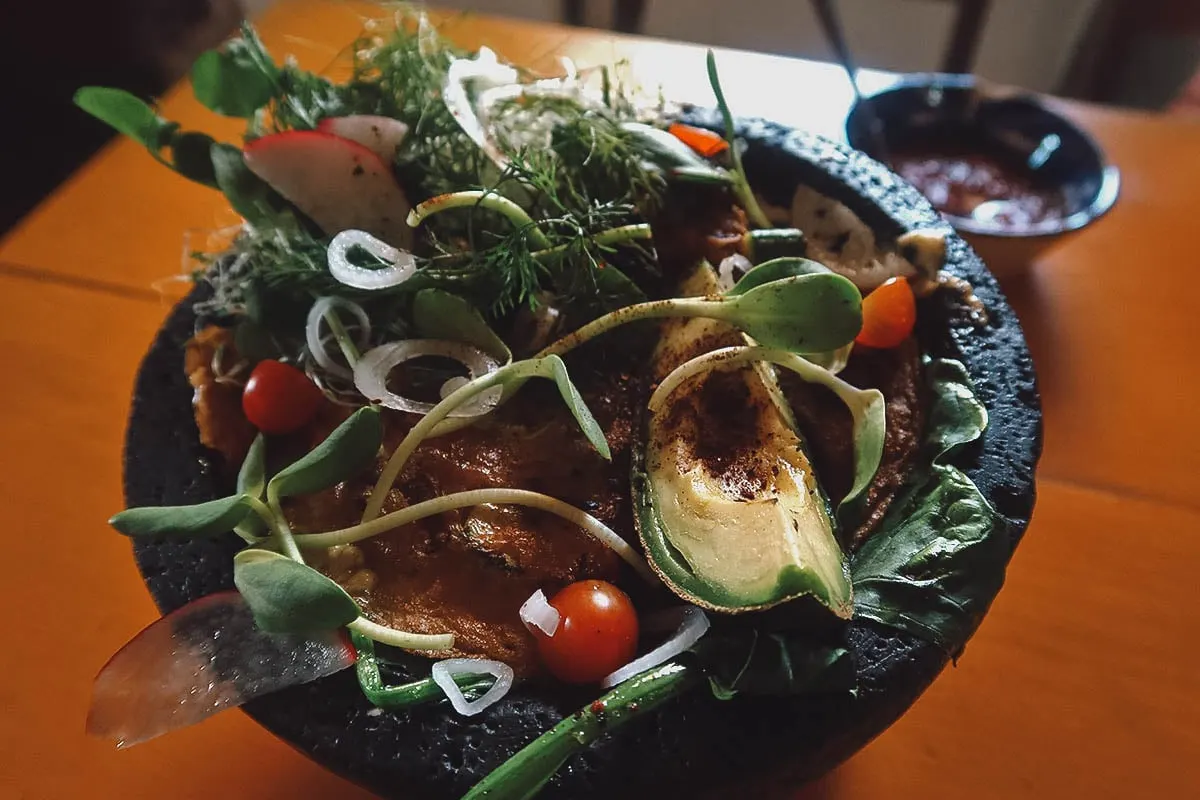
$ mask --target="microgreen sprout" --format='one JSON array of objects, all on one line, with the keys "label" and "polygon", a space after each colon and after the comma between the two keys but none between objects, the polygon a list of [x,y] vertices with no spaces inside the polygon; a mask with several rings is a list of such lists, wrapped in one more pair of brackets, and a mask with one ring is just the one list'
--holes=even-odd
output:
[{"label": "microgreen sprout", "polygon": [[618,534],[595,517],[565,502],[538,492],[508,488],[486,488],[453,493],[417,503],[347,528],[319,533],[296,535],[295,540],[300,548],[324,548],[359,542],[390,530],[426,518],[457,509],[488,504],[507,504],[539,509],[560,517],[576,525],[594,538],[613,550],[641,576],[653,584],[658,582],[642,557]]},{"label": "microgreen sprout", "polygon": [[537,377],[554,381],[585,436],[603,458],[612,459],[609,447],[602,431],[567,374],[565,365],[557,355],[548,356],[512,363],[493,372],[470,381],[448,395],[412,427],[390,457],[373,490],[362,517],[362,522],[368,522],[378,517],[387,494],[415,450],[453,410],[476,397],[492,390],[503,390],[511,385],[519,386],[529,379]]},{"label": "microgreen sprout", "polygon": [[606,332],[633,321],[649,319],[702,317],[721,320],[739,329],[764,345],[794,352],[817,352],[834,350],[853,340],[861,328],[861,295],[851,282],[836,273],[827,272],[798,275],[768,282],[740,294],[706,298],[678,298],[648,302],[624,307],[597,319],[547,347],[539,356],[561,355]]},{"label": "microgreen sprout", "polygon": [[734,119],[719,81],[714,52],[710,49],[707,53],[706,60],[708,76],[723,121],[724,135],[730,146],[729,150],[734,174],[734,192],[753,224],[762,228],[772,228],[770,221],[759,205],[748,182],[741,160],[741,154],[735,136]]},{"label": "microgreen sprout", "polygon": [[517,228],[525,231],[532,244],[539,248],[547,249],[551,247],[551,242],[530,216],[521,206],[505,197],[494,192],[478,190],[469,190],[440,195],[424,202],[411,209],[406,222],[412,227],[418,227],[426,218],[444,211],[457,208],[478,208],[493,211],[505,217]]}]

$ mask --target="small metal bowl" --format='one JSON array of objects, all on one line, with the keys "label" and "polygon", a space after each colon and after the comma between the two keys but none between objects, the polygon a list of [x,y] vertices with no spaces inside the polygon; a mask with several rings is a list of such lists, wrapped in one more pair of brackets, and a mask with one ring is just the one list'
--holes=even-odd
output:
[{"label": "small metal bowl", "polygon": [[1019,227],[1006,227],[975,218],[942,212],[944,217],[969,241],[994,273],[1002,275],[1020,270],[1044,250],[1097,219],[1112,207],[1119,192],[1119,172],[1107,163],[1101,149],[1089,135],[1030,94],[990,89],[970,75],[932,75],[908,76],[854,105],[845,124],[849,144],[886,163],[890,152],[928,148],[932,151],[942,144],[1023,165],[1025,172],[1041,186],[1062,190],[1067,212],[1062,217]]}]

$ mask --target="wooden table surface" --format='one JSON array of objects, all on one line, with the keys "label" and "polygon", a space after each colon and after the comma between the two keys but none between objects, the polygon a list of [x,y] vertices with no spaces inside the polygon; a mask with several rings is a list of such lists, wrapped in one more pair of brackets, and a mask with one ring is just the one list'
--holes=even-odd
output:
[{"label": "wooden table surface", "polygon": [[[1200,434],[1195,415],[1200,379],[1196,324],[1188,290],[1196,285],[1195,200],[1200,182],[1200,125],[1193,122],[1065,104],[1066,111],[1095,135],[1124,174],[1121,199],[1110,214],[1006,283],[1037,361],[1045,411],[1046,438],[1035,518],[992,611],[956,669],[949,669],[899,723],[834,773],[797,793],[804,798],[1077,798],[1200,797],[1200,615],[1192,581],[1200,561],[1200,494],[1195,485]],[[91,679],[112,652],[157,615],[135,569],[128,544],[104,523],[121,506],[120,451],[133,376],[143,352],[182,285],[168,280],[179,271],[183,231],[210,229],[233,221],[220,195],[169,174],[134,145],[123,141],[101,153],[0,243],[0,343],[6,379],[0,398],[0,476],[10,550],[0,606],[8,646],[0,650],[0,798],[150,797],[203,798],[359,797],[363,793],[313,765],[235,711],[123,753],[82,733]],[[638,78],[678,99],[709,103],[700,47],[478,17],[455,19],[447,29],[465,47],[489,43],[503,58],[549,69],[560,54],[589,65],[629,57]],[[850,100],[846,81],[828,66],[729,50],[719,58],[733,109],[835,133]],[[291,51],[309,68],[321,68],[360,31],[362,8],[302,1],[280,3],[261,20],[262,37],[277,55]],[[238,126],[202,110],[183,86],[164,103],[165,116],[232,138]]]}]

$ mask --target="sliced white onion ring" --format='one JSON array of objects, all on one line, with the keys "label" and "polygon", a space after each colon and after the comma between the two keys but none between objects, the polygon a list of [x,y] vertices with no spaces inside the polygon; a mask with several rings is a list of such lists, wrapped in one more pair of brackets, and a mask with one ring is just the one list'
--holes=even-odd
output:
[{"label": "sliced white onion ring", "polygon": [[[367,399],[381,403],[385,407],[413,413],[427,414],[435,405],[405,397],[389,391],[387,387],[388,374],[398,365],[420,356],[441,356],[458,361],[465,365],[472,380],[495,371],[500,367],[497,361],[479,349],[463,343],[440,340],[426,340],[414,339],[384,344],[365,353],[354,368],[353,377],[356,388]],[[450,417],[476,417],[487,413],[496,406],[503,391],[497,387],[450,412]],[[447,383],[457,381],[452,378]]]},{"label": "sliced white onion ring", "polygon": [[[455,710],[463,716],[472,716],[481,712],[504,697],[512,686],[514,677],[512,668],[502,662],[493,660],[462,658],[454,658],[435,662],[431,669],[433,679],[446,695]],[[492,675],[496,680],[492,687],[476,700],[469,701],[455,681],[453,677],[465,675]]]},{"label": "sliced white onion ring", "polygon": [[[364,290],[377,290],[398,285],[417,272],[417,264],[412,254],[394,247],[361,230],[344,230],[334,236],[327,249],[328,264],[331,275],[345,285]],[[380,269],[364,268],[351,263],[348,258],[349,251],[356,245],[391,265]]]},{"label": "sliced white onion ring", "polygon": [[511,66],[500,64],[494,52],[486,47],[481,47],[475,59],[456,59],[450,63],[443,92],[443,101],[464,132],[494,161],[503,168],[508,161],[496,147],[478,116],[466,88],[466,81],[472,81],[479,92],[497,86],[515,83],[519,77],[517,71]]},{"label": "sliced white onion ring", "polygon": [[682,620],[673,634],[661,645],[623,666],[603,679],[602,687],[609,688],[617,685],[647,670],[657,666],[684,652],[694,645],[709,630],[710,624],[706,614],[698,607],[689,605],[682,609]]},{"label": "sliced white onion ring", "polygon": [[550,605],[543,591],[539,589],[530,596],[519,609],[519,617],[531,634],[535,628],[549,637],[553,637],[558,629],[561,619],[561,615],[559,611]]},{"label": "sliced white onion ring", "polygon": [[316,364],[333,376],[348,379],[352,377],[351,369],[336,362],[327,349],[325,344],[327,337],[322,337],[321,328],[326,312],[340,308],[348,311],[358,320],[357,343],[360,350],[364,350],[369,345],[371,328],[369,317],[362,307],[350,300],[333,296],[325,296],[317,299],[311,308],[307,318],[306,331],[306,341],[309,352]]},{"label": "sliced white onion ring", "polygon": [[718,267],[718,286],[722,292],[726,292],[733,288],[740,277],[750,270],[753,266],[750,260],[740,253],[734,253],[721,261]]}]

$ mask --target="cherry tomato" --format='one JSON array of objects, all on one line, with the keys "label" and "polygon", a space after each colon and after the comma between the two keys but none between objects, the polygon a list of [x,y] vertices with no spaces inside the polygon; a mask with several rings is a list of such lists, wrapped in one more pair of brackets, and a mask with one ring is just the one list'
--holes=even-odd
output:
[{"label": "cherry tomato", "polygon": [[901,277],[893,277],[869,293],[862,302],[863,326],[855,341],[859,344],[874,348],[893,348],[902,343],[911,333],[916,321],[916,308],[914,295],[907,280]]},{"label": "cherry tomato", "polygon": [[243,410],[248,420],[264,433],[271,435],[287,434],[296,431],[312,420],[324,401],[324,396],[305,374],[295,368],[275,360],[265,360],[258,363],[252,372],[243,392],[242,401]]},{"label": "cherry tomato", "polygon": [[628,596],[612,584],[598,580],[585,580],[570,584],[548,601],[562,616],[554,637],[547,637],[539,631],[534,631],[541,658],[551,673],[562,681],[575,684],[595,683],[633,659],[636,649],[638,634],[638,622],[635,610]]}]

